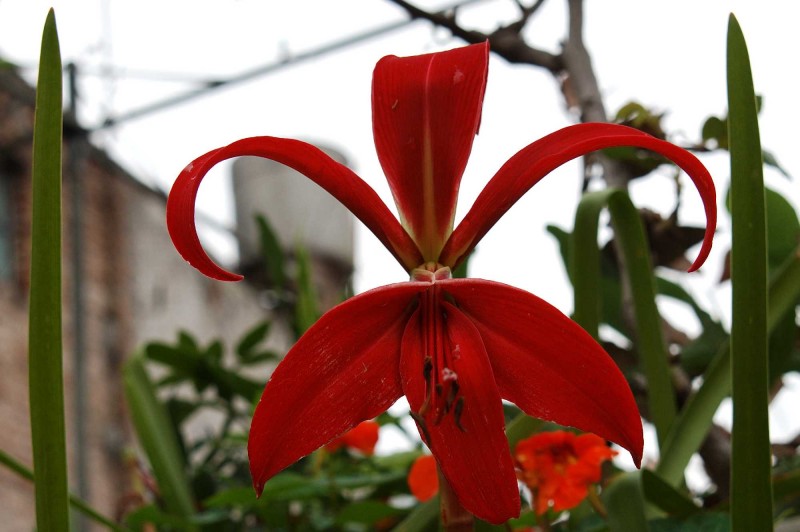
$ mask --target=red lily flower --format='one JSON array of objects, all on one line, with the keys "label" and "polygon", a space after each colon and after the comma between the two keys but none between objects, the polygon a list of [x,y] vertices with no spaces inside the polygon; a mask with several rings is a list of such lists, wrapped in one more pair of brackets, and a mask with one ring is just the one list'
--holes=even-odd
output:
[{"label": "red lily flower", "polygon": [[609,448],[603,439],[593,434],[578,435],[565,431],[553,431],[536,434],[518,443],[515,449],[515,458],[520,470],[519,477],[532,491],[534,498],[534,510],[539,515],[544,514],[551,506],[556,512],[573,508],[579,504],[588,495],[588,486],[600,480],[602,463],[612,458],[618,453]]},{"label": "red lily flower", "polygon": [[342,447],[346,447],[358,451],[364,455],[368,456],[372,455],[379,437],[379,425],[374,421],[368,420],[362,422],[355,427],[344,434],[325,445],[326,450],[333,452]]},{"label": "red lily flower", "polygon": [[376,149],[400,214],[400,224],[365,181],[312,145],[296,140],[268,137],[247,138],[199,157],[178,176],[167,203],[167,223],[176,248],[188,262],[210,277],[228,281],[242,278],[217,266],[201,248],[194,223],[194,202],[202,177],[218,162],[237,156],[262,156],[290,166],[333,194],[367,226],[411,274],[411,281],[377,288],[357,296],[330,310],[296,343],[272,375],[256,409],[249,437],[249,452],[255,489],[260,493],[266,481],[287,466],[362,422],[377,416],[405,394],[421,434],[462,506],[481,519],[497,524],[518,515],[520,506],[514,465],[504,433],[502,399],[509,400],[530,415],[593,432],[628,449],[638,465],[643,447],[640,417],[627,383],[613,361],[588,334],[551,305],[523,290],[481,279],[450,279],[450,273],[503,214],[540,179],[565,162],[592,151],[615,146],[631,146],[657,151],[683,168],[694,181],[704,202],[708,223],[701,251],[692,268],[700,267],[709,252],[716,221],[714,185],[705,167],[689,152],[628,127],[609,124],[581,124],[562,129],[523,148],[506,163],[489,182],[456,230],[452,230],[459,183],[479,125],[488,67],[488,43],[406,58],[386,57],[376,65],[373,82],[373,126]]}]

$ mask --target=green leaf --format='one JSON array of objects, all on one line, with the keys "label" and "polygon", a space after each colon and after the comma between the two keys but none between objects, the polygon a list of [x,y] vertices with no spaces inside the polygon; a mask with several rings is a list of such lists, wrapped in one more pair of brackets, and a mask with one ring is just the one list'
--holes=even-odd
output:
[{"label": "green leaf", "polygon": [[702,511],[694,502],[685,495],[651,471],[643,469],[641,475],[643,493],[648,501],[669,515],[680,517],[684,517]]},{"label": "green leaf", "polygon": [[298,337],[302,335],[307,329],[317,321],[320,315],[317,304],[318,299],[312,278],[311,259],[309,253],[305,248],[298,246],[296,253],[298,271],[296,280],[297,288],[297,298],[295,308],[295,330]]},{"label": "green leaf", "polygon": [[783,264],[794,251],[800,239],[800,223],[793,207],[781,194],[770,189],[765,189],[768,248],[768,264],[771,271]]},{"label": "green leaf", "polygon": [[650,528],[646,516],[645,503],[642,489],[640,471],[635,471],[617,476],[602,493],[602,498],[608,512],[608,527],[610,532],[649,532]]},{"label": "green leaf", "polygon": [[732,247],[731,255],[732,305],[731,355],[733,414],[731,491],[731,518],[733,531],[772,530],[771,454],[768,423],[767,298],[767,260],[765,194],[756,102],[748,53],[744,37],[735,17],[731,14],[728,29],[728,86],[731,187]]},{"label": "green leaf", "polygon": [[180,448],[164,405],[157,399],[152,383],[147,375],[141,355],[135,355],[127,361],[123,369],[123,382],[125,395],[138,439],[147,456],[158,484],[161,496],[170,515],[186,519],[193,515],[193,501],[188,479],[183,471],[183,461]]},{"label": "green leaf", "polygon": [[[104,526],[110,530],[117,532],[124,532],[129,529],[120,526],[110,519],[104,516],[93,508],[80,498],[70,493],[69,498],[70,505],[100,525]],[[15,473],[26,480],[33,481],[34,477],[33,471],[0,449],[0,464],[2,464]]]},{"label": "green leaf", "polygon": [[648,400],[652,419],[657,429],[659,443],[663,441],[676,416],[676,402],[667,355],[661,329],[661,321],[655,301],[655,285],[645,232],[639,215],[626,192],[614,188],[585,194],[578,206],[573,237],[572,265],[575,303],[573,319],[597,339],[600,316],[600,253],[597,243],[597,235],[599,215],[603,208],[608,207],[614,228],[616,241],[621,245],[629,277],[636,318],[636,330],[637,346],[648,384]]},{"label": "green leaf", "polygon": [[349,523],[355,523],[365,525],[372,525],[382,519],[402,515],[404,511],[393,507],[383,502],[371,500],[366,500],[353,503],[345,507],[336,517],[336,522],[341,525],[345,525]]},{"label": "green leaf", "polygon": [[63,391],[61,295],[61,160],[62,138],[62,76],[60,50],[54,12],[51,8],[47,16],[42,37],[39,73],[37,87],[33,141],[32,196],[32,242],[30,272],[29,322],[29,391],[31,434],[35,479],[35,500],[37,528],[40,532],[69,530],[69,508]]},{"label": "green leaf", "polygon": [[243,360],[249,360],[252,355],[255,348],[266,339],[272,323],[267,320],[256,325],[245,334],[236,346],[235,350],[238,356]]},{"label": "green leaf", "polygon": [[256,215],[256,223],[258,228],[262,252],[269,279],[274,287],[280,290],[284,289],[286,285],[285,260],[283,249],[274,231],[265,216],[261,215]]},{"label": "green leaf", "polygon": [[[728,341],[725,341],[703,375],[703,383],[696,393],[690,396],[670,431],[661,448],[661,457],[656,470],[659,475],[674,486],[683,481],[683,472],[691,457],[699,448],[711,425],[713,417],[723,399],[731,392],[731,361]],[[794,312],[796,302],[800,294],[800,247],[772,277],[769,288],[768,332],[772,333],[781,319],[788,313]]]},{"label": "green leaf", "polygon": [[693,515],[685,519],[673,518],[667,518],[651,521],[650,526],[651,532],[727,532],[731,530],[731,520],[728,514],[717,512],[712,512]]}]

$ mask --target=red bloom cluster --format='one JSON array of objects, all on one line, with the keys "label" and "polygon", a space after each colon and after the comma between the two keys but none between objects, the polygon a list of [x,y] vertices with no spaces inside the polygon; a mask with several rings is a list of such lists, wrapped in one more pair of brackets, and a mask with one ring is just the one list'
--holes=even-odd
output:
[{"label": "red bloom cluster", "polygon": [[589,485],[600,480],[602,463],[612,458],[617,452],[609,448],[603,439],[593,434],[577,435],[566,430],[540,433],[519,442],[515,450],[515,458],[519,469],[518,476],[532,492],[534,499],[534,510],[539,515],[543,514],[550,508],[556,511],[566,510],[577,506],[587,495]]}]

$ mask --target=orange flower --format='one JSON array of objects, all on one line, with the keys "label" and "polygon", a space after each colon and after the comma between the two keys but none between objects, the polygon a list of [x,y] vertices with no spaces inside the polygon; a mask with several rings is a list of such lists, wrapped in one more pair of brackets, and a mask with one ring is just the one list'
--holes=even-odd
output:
[{"label": "orange flower", "polygon": [[349,431],[325,445],[326,450],[330,452],[336,451],[343,446],[360,452],[365,455],[372,455],[379,436],[379,425],[375,421],[367,420],[359,424]]},{"label": "orange flower", "polygon": [[554,431],[537,434],[518,443],[515,452],[519,478],[531,489],[534,497],[534,511],[541,516],[551,507],[556,511],[566,510],[577,506],[587,495],[589,485],[600,480],[602,463],[619,453],[608,447],[603,439],[593,434],[578,435],[565,431]]},{"label": "orange flower", "polygon": [[416,459],[411,468],[407,480],[411,492],[420,502],[425,502],[433,497],[438,492],[439,486],[437,467],[435,458],[431,455],[422,455]]}]

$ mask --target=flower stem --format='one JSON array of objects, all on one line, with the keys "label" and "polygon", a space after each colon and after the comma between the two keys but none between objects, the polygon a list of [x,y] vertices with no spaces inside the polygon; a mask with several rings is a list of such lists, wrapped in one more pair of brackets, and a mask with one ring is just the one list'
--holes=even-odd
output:
[{"label": "flower stem", "polygon": [[608,515],[607,511],[604,505],[600,499],[598,495],[597,489],[595,485],[589,485],[588,488],[588,499],[591,505],[599,516],[605,519]]},{"label": "flower stem", "polygon": [[473,530],[474,519],[472,514],[462,507],[455,494],[437,464],[437,472],[439,480],[440,510],[443,529],[448,532],[469,532]]}]

